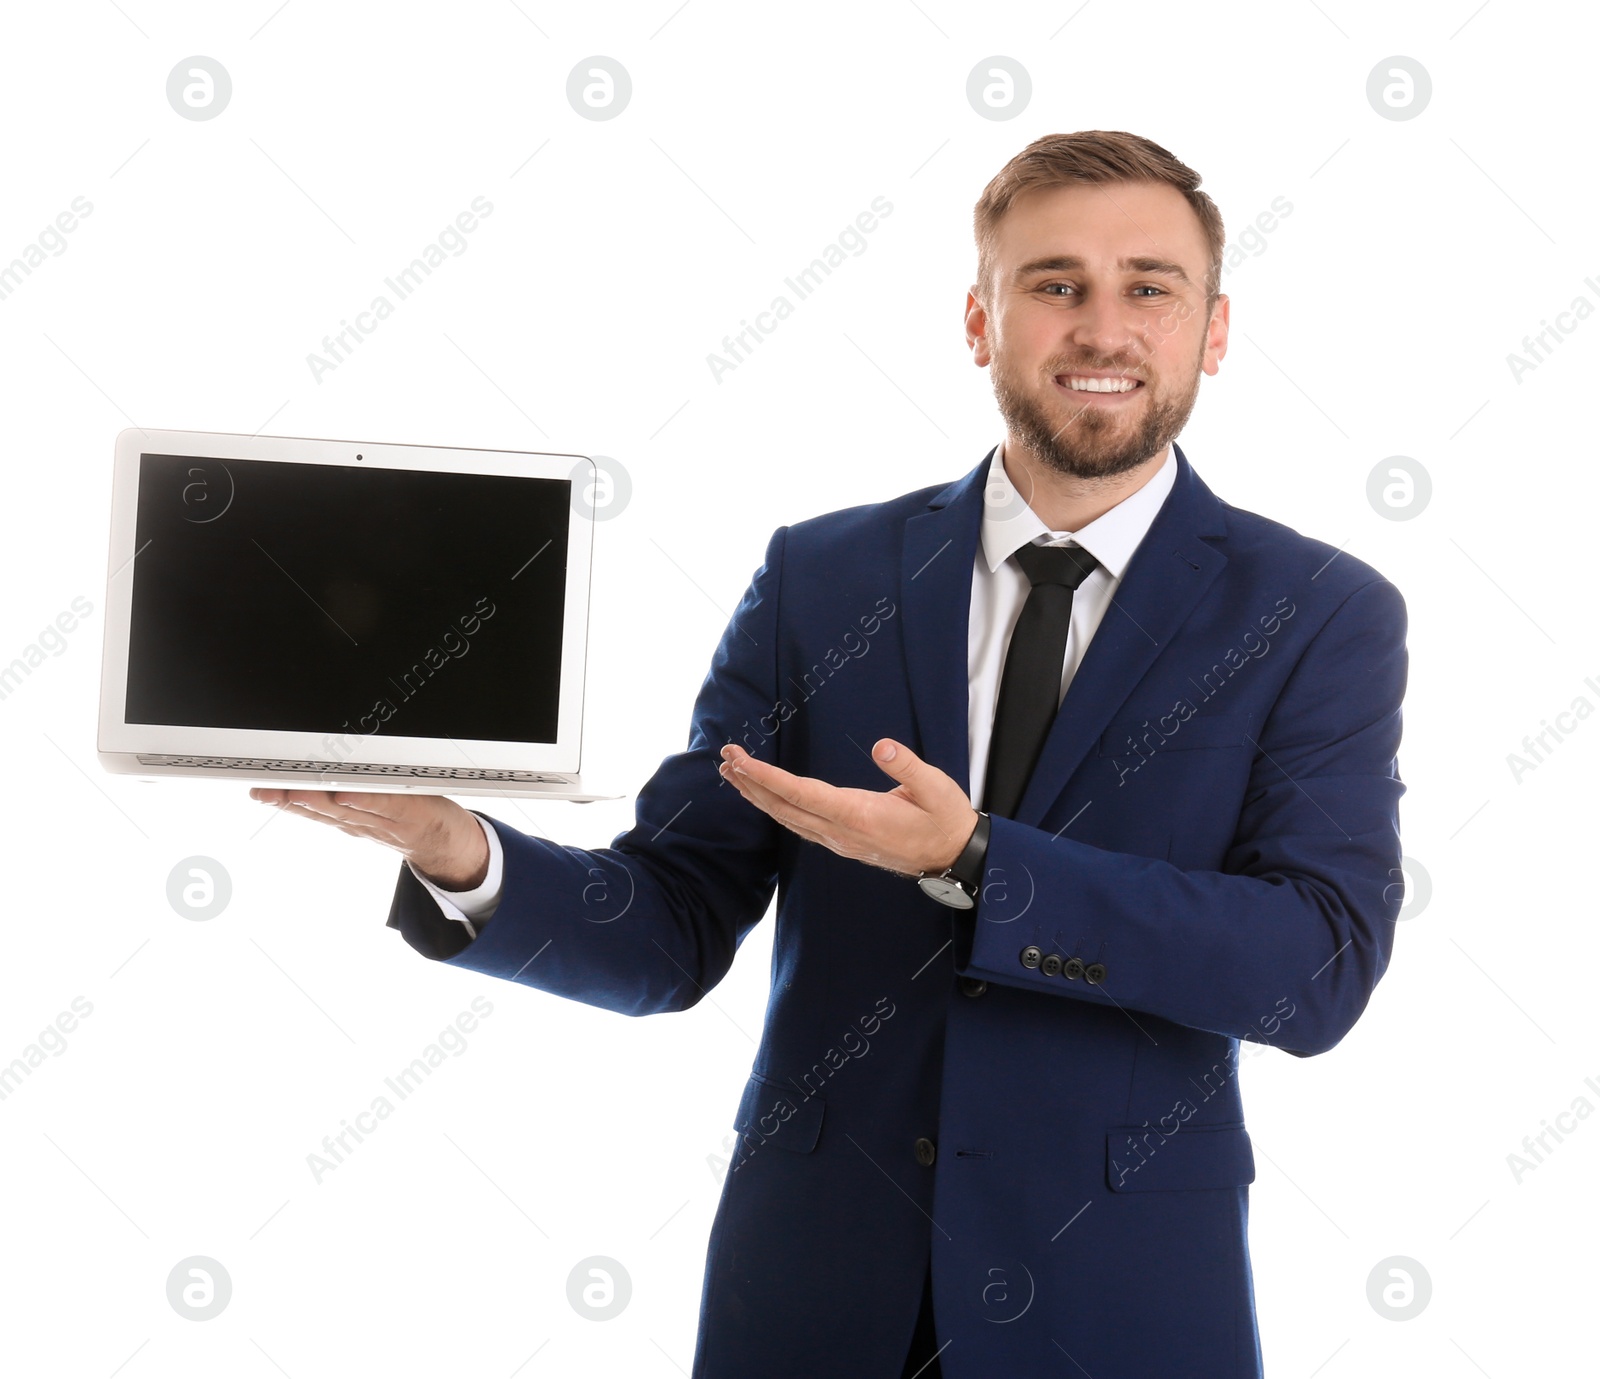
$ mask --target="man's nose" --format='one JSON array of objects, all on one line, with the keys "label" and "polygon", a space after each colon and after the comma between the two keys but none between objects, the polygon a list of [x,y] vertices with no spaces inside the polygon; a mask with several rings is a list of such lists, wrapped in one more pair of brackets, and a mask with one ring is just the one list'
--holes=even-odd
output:
[{"label": "man's nose", "polygon": [[1126,367],[1133,371],[1149,356],[1146,334],[1147,322],[1135,306],[1117,297],[1114,291],[1095,291],[1074,313],[1066,331],[1065,342],[1072,358],[1092,357],[1104,361],[1119,361],[1097,367]]}]

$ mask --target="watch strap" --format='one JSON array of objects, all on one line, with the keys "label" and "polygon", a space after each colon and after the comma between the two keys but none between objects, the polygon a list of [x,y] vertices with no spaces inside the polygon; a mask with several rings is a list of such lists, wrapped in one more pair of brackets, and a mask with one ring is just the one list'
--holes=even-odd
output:
[{"label": "watch strap", "polygon": [[982,879],[990,833],[990,817],[988,813],[980,811],[974,829],[962,851],[948,869],[950,875],[975,891]]}]

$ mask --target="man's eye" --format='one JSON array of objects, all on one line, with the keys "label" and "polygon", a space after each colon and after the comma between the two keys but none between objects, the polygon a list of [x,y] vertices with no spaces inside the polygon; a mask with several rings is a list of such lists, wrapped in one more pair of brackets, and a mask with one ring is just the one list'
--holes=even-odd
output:
[{"label": "man's eye", "polygon": [[[1049,295],[1062,295],[1052,291],[1054,289],[1061,289],[1063,293],[1077,291],[1073,285],[1058,283],[1048,283],[1041,286],[1039,290]],[[1168,295],[1165,289],[1155,285],[1146,284],[1135,288],[1134,292],[1149,292],[1158,295]]]}]

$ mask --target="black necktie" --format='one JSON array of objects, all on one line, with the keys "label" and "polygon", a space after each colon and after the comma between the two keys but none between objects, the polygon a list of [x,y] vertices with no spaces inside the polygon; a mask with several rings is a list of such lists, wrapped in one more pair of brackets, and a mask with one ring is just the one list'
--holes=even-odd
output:
[{"label": "black necktie", "polygon": [[1027,544],[1012,554],[1033,585],[1014,629],[1005,660],[990,742],[984,808],[989,813],[1011,818],[1020,801],[1059,708],[1063,672],[1074,591],[1097,565],[1095,557],[1083,547],[1051,547]]}]

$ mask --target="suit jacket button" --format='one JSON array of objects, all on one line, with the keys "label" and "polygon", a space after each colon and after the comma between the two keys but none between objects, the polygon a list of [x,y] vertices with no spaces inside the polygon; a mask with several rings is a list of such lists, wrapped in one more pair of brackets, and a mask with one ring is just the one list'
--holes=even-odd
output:
[{"label": "suit jacket button", "polygon": [[936,1150],[934,1142],[924,1137],[919,1137],[915,1142],[914,1148],[917,1161],[924,1166],[930,1166],[935,1162]]},{"label": "suit jacket button", "polygon": [[960,988],[963,994],[969,997],[978,997],[984,995],[987,989],[987,984],[985,980],[968,977],[962,977],[960,981]]},{"label": "suit jacket button", "polygon": [[1055,976],[1061,972],[1063,965],[1063,960],[1060,954],[1052,953],[1042,959],[1039,969],[1042,974],[1048,976]]},{"label": "suit jacket button", "polygon": [[1066,961],[1062,969],[1062,975],[1069,980],[1076,980],[1084,976],[1086,969],[1081,959],[1074,957]]},{"label": "suit jacket button", "polygon": [[1030,969],[1039,968],[1043,955],[1041,949],[1034,945],[1030,945],[1021,950],[1020,959],[1023,966]]},{"label": "suit jacket button", "polygon": [[1094,963],[1087,966],[1084,970],[1084,974],[1086,981],[1092,984],[1098,984],[1103,982],[1107,974],[1107,968],[1102,963]]}]

